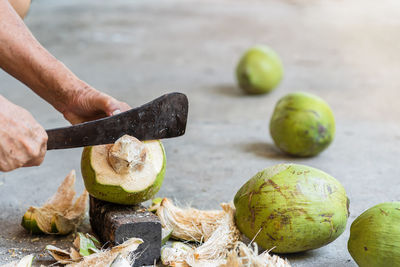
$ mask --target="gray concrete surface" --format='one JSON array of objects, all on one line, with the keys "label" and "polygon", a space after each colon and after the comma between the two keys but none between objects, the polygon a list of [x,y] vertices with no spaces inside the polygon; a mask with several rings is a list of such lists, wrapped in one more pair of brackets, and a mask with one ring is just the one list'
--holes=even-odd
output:
[{"label": "gray concrete surface", "polygon": [[[289,256],[292,266],[355,266],[346,248],[350,224],[362,211],[380,202],[398,200],[400,196],[399,183],[400,108],[398,104],[400,81],[400,28],[399,3],[395,0],[302,1],[292,0],[251,1],[243,0],[181,0],[159,1],[153,0],[121,1],[36,0],[33,4],[26,23],[42,44],[67,65],[80,77],[97,88],[126,101],[133,106],[139,105],[169,91],[182,91],[190,98],[190,116],[186,136],[164,141],[168,158],[165,182],[158,195],[174,198],[183,203],[190,203],[199,208],[217,208],[220,202],[229,201],[244,182],[261,169],[281,162],[295,162],[307,164],[324,170],[342,182],[351,200],[350,210],[351,214],[345,233],[334,242],[320,249]],[[0,262],[6,262],[29,253],[42,253],[46,244],[53,243],[65,247],[73,237],[37,237],[28,235],[19,224],[24,211],[31,205],[41,205],[54,191],[71,168],[79,171],[80,149],[60,151],[49,151],[42,167],[21,169],[13,172],[0,174]],[[324,98],[333,108],[337,122],[337,133],[333,144],[316,158],[298,159],[287,157],[276,150],[269,135],[268,124],[274,105],[279,98],[287,93],[300,90],[314,93]],[[241,53],[250,46],[261,43],[269,44],[281,55],[285,68],[285,78],[277,90],[268,95],[255,97],[243,95],[235,85],[233,70]],[[0,90],[3,95],[31,111],[37,120],[47,128],[67,125],[62,116],[18,82],[0,72]],[[78,192],[83,190],[82,180],[78,179]],[[46,257],[40,257],[38,262],[47,263]],[[82,230],[88,230],[87,221]]]}]

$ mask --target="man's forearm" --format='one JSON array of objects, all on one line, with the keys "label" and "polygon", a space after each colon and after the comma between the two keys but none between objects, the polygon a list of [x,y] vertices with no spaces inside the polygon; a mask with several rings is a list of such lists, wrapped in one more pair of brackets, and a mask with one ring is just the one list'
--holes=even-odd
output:
[{"label": "man's forearm", "polygon": [[0,67],[13,76],[25,84],[51,104],[58,110],[62,112],[66,105],[65,101],[69,100],[73,94],[73,88],[81,89],[87,85],[76,77],[68,68],[55,58],[44,48],[37,41],[11,6],[7,0],[0,0]]}]

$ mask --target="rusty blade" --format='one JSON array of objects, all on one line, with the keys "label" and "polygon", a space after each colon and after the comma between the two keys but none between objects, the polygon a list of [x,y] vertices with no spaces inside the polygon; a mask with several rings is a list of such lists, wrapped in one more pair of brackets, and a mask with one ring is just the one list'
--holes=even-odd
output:
[{"label": "rusty blade", "polygon": [[125,134],[134,136],[140,140],[148,140],[168,138],[180,136],[185,133],[188,111],[188,101],[186,95],[179,93],[169,93],[141,106],[113,116],[72,126],[46,130],[48,137],[47,150],[71,148],[114,143],[120,137]]}]

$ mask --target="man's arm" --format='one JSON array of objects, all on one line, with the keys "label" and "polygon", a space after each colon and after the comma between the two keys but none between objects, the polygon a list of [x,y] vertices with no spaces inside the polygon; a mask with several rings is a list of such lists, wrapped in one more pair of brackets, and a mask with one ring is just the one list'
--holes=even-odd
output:
[{"label": "man's arm", "polygon": [[28,86],[36,93],[64,115],[64,117],[72,123],[77,123],[102,117],[111,115],[116,112],[129,109],[128,105],[94,89],[74,75],[64,64],[59,61],[40,45],[14,10],[7,0],[0,0],[0,67],[13,76]]}]

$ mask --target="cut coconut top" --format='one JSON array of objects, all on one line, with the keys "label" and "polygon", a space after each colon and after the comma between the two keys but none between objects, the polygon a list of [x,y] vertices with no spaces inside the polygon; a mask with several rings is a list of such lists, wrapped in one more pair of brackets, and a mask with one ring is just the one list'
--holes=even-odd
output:
[{"label": "cut coconut top", "polygon": [[147,151],[146,146],[139,140],[132,136],[124,135],[116,141],[113,145],[109,146],[108,160],[113,169],[119,174],[124,173],[131,172],[136,170],[140,170],[143,166],[145,162]]},{"label": "cut coconut top", "polygon": [[[91,158],[90,160],[92,167],[96,173],[96,181],[102,184],[120,186],[129,192],[134,192],[143,190],[152,185],[162,169],[164,161],[164,152],[161,143],[158,141],[147,141],[139,144],[136,142],[131,142],[124,139],[122,143],[117,140],[116,144],[110,147],[106,145],[92,147]],[[110,162],[110,155],[113,156],[114,163]]]}]

